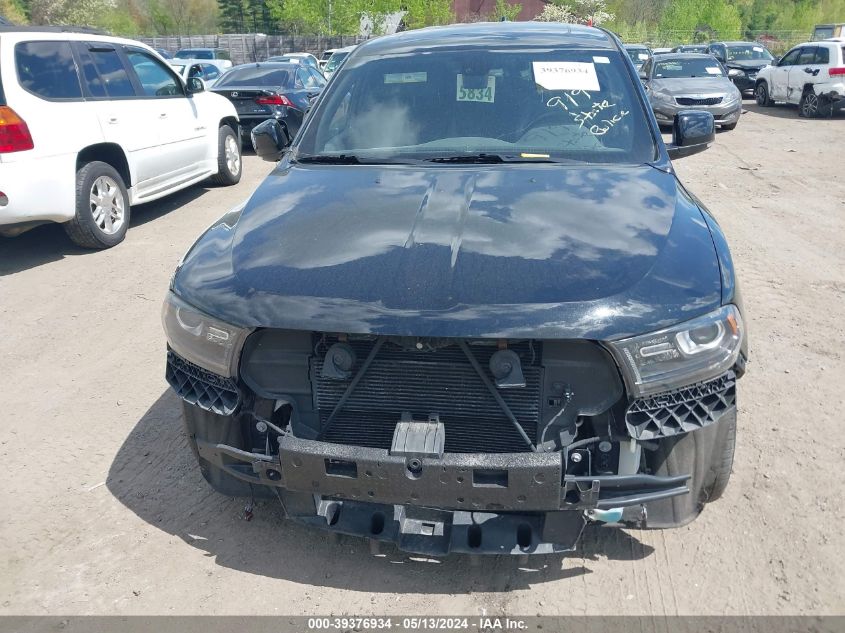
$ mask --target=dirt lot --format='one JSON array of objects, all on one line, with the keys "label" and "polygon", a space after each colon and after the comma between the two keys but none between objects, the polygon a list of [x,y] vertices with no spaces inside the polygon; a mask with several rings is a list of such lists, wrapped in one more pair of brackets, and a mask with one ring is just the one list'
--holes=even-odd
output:
[{"label": "dirt lot", "polygon": [[842,423],[845,335],[845,174],[842,161],[845,115],[824,121],[801,121],[791,107],[759,110],[751,103],[736,132],[720,134],[709,152],[677,162],[681,177],[718,217],[732,245],[750,322],[752,365],[741,385],[740,430],[734,474],[727,495],[686,528],[662,532],[589,530],[578,553],[565,557],[539,557],[522,566],[515,558],[486,558],[473,568],[463,556],[436,561],[416,560],[390,549],[383,557],[372,557],[366,544],[350,538],[331,544],[325,536],[282,521],[276,505],[259,505],[251,523],[241,519],[243,503],[216,495],[203,481],[183,438],[176,400],[164,382],[164,341],[159,319],[160,304],[174,266],[199,231],[250,193],[272,166],[247,156],[244,182],[232,189],[197,187],[162,202],[137,208],[125,244],[105,252],[84,252],[70,246],[59,226],[43,227],[16,239],[0,239],[0,369],[5,415],[0,434],[3,483],[0,487],[0,613],[9,614],[329,614],[730,614],[845,613],[845,578],[842,571],[845,477]]}]

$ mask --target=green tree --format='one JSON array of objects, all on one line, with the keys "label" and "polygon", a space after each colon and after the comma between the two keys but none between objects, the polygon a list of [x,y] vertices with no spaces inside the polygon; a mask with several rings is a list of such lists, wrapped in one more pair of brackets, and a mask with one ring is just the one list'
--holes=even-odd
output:
[{"label": "green tree", "polygon": [[454,22],[455,17],[452,9],[453,3],[449,0],[405,0],[397,3],[397,10],[403,10],[407,12],[403,20],[406,27],[410,29],[449,24]]},{"label": "green tree", "polygon": [[539,21],[562,22],[599,25],[613,19],[614,15],[607,10],[606,0],[558,0],[553,4],[547,4],[541,14],[535,19]]},{"label": "green tree", "polygon": [[536,21],[549,22],[572,23],[576,22],[575,14],[567,6],[552,4],[547,4],[543,9],[543,10],[535,19]]},{"label": "green tree", "polygon": [[740,37],[742,29],[742,21],[737,6],[725,0],[673,0],[662,16],[659,25],[660,32],[672,36],[675,41],[679,39],[690,39],[694,41],[707,41],[711,39],[727,39]]},{"label": "green tree", "polygon": [[31,0],[28,6],[32,23],[38,25],[65,25],[103,27],[105,18],[118,7],[116,0]]},{"label": "green tree", "polygon": [[506,0],[496,0],[496,6],[493,16],[494,20],[500,20],[503,18],[509,21],[515,20],[522,10],[522,4],[512,4]]},{"label": "green tree", "polygon": [[277,21],[282,31],[306,34],[341,35],[359,33],[362,17],[366,15],[373,20],[377,32],[382,21],[379,16],[405,11],[403,21],[407,29],[433,25],[450,23],[453,19],[450,0],[266,0],[270,16]]},{"label": "green tree", "polygon": [[271,14],[267,3],[263,0],[217,0],[219,29],[226,33],[243,33],[254,32],[272,33],[277,31],[276,24]]},{"label": "green tree", "polygon": [[0,0],[0,15],[12,23],[22,25],[28,22],[25,10],[22,4],[16,0]]}]

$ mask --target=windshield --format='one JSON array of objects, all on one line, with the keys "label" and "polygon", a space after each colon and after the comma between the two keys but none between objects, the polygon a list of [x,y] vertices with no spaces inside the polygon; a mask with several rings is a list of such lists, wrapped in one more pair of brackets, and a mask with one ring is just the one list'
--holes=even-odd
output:
[{"label": "windshield", "polygon": [[565,50],[462,50],[433,50],[424,54],[357,58],[333,80],[302,135],[298,147],[298,158],[321,156],[355,161],[398,162],[413,160],[473,159],[479,162],[557,160],[593,163],[642,163],[655,159],[655,144],[646,116],[620,54],[614,51]]},{"label": "windshield", "polygon": [[732,45],[727,47],[727,61],[762,60],[768,61],[774,58],[763,46],[749,44],[747,45]]},{"label": "windshield", "polygon": [[287,69],[270,67],[254,67],[235,68],[227,72],[215,85],[215,87],[236,86],[284,87],[288,87],[292,80],[292,75]]},{"label": "windshield", "polygon": [[641,48],[626,48],[627,53],[634,63],[642,63],[648,60],[650,56],[648,48],[643,47]]},{"label": "windshield", "polygon": [[724,77],[725,75],[723,70],[719,63],[713,58],[702,58],[686,59],[674,58],[676,59],[662,60],[655,64],[653,76],[656,79],[686,78],[695,77]]},{"label": "windshield", "polygon": [[325,70],[331,72],[333,72],[342,61],[348,56],[349,52],[337,52],[332,55],[326,65]]},{"label": "windshield", "polygon": [[213,52],[208,50],[186,49],[178,51],[175,55],[176,58],[185,59],[202,59],[206,60],[213,59]]}]

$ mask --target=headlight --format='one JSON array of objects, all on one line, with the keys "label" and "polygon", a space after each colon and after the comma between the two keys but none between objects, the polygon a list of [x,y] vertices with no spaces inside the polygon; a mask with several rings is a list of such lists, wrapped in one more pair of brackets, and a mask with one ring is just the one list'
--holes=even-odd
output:
[{"label": "headlight", "polygon": [[745,72],[743,70],[734,68],[735,69],[730,69],[728,73],[729,77],[738,77],[745,76]]},{"label": "headlight", "polygon": [[623,371],[628,389],[636,396],[642,396],[691,384],[717,376],[726,371],[737,361],[744,334],[742,319],[738,309],[731,304],[712,313],[657,332],[609,343],[610,349]]},{"label": "headlight", "polygon": [[162,320],[167,339],[171,349],[185,359],[222,376],[229,377],[236,375],[238,358],[245,339],[251,330],[237,327],[206,315],[182,300],[172,292],[168,292],[162,310]]}]

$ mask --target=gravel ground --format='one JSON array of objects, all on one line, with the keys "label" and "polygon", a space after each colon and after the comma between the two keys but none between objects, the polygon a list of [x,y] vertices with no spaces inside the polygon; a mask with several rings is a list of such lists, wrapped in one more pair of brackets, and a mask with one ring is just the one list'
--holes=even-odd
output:
[{"label": "gravel ground", "polygon": [[44,226],[16,239],[0,239],[0,371],[6,414],[0,433],[0,453],[5,473],[0,492],[0,614],[542,614],[824,614],[845,612],[845,582],[842,571],[845,476],[842,426],[837,411],[843,404],[845,332],[845,180],[842,161],[845,115],[818,121],[799,120],[793,107],[759,110],[751,103],[736,132],[721,133],[710,151],[677,162],[681,178],[718,218],[730,240],[744,295],[751,336],[751,365],[741,384],[739,437],[733,479],[725,496],[684,529],[649,532],[589,529],[578,552],[567,557],[484,558],[474,567],[462,556],[427,561],[388,549],[382,557],[371,556],[365,543],[351,538],[329,543],[326,536],[283,521],[274,504],[260,504],[251,523],[241,519],[243,503],[214,494],[202,479],[182,434],[177,401],[164,384],[164,341],[159,318],[160,304],[176,262],[202,229],[252,191],[272,166],[248,155],[244,180],[235,188],[196,187],[165,200],[133,209],[133,225],[124,244],[104,252],[84,252],[70,245],[59,226]]}]

